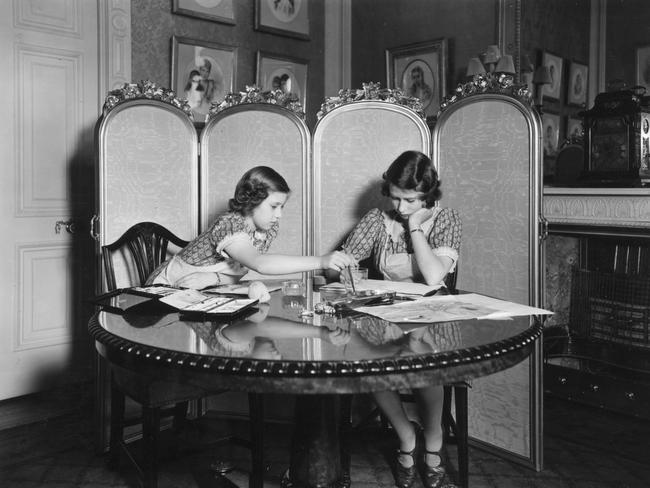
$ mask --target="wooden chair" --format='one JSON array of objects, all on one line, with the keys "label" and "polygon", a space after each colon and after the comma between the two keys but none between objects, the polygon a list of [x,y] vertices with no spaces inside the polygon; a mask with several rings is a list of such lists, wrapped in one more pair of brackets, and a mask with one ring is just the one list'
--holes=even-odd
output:
[{"label": "wooden chair", "polygon": [[[124,453],[135,468],[144,488],[157,488],[159,434],[161,429],[161,419],[172,416],[172,435],[178,436],[186,419],[190,401],[198,401],[223,391],[207,391],[192,386],[162,381],[150,376],[114,366],[111,370],[111,399],[109,465],[116,470],[119,466],[120,454]],[[101,247],[107,287],[109,291],[117,288],[114,256],[121,252],[137,275],[130,285],[143,286],[148,276],[168,257],[168,248],[170,243],[180,249],[189,243],[179,238],[163,226],[152,222],[142,222],[132,226],[115,242]],[[252,466],[249,488],[261,488],[263,484],[263,405],[261,395],[249,393],[250,439],[241,439],[230,436],[217,441],[228,441],[251,448]],[[142,424],[142,455],[139,463],[124,439],[124,427]],[[125,402],[127,396],[142,406],[142,416],[138,418],[125,418]],[[216,463],[218,474],[225,474],[233,468],[226,463]]]}]

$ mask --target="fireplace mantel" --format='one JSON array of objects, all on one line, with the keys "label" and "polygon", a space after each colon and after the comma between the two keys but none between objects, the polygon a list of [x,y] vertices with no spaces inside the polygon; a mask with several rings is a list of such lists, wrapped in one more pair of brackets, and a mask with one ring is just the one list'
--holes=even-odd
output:
[{"label": "fireplace mantel", "polygon": [[650,229],[650,188],[571,188],[545,187],[543,198],[543,215],[550,225],[555,224],[585,226],[629,227]]}]

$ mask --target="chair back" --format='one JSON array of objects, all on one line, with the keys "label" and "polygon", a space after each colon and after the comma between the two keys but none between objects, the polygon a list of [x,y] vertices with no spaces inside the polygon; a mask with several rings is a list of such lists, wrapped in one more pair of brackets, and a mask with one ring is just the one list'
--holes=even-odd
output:
[{"label": "chair back", "polygon": [[112,243],[102,246],[102,253],[107,291],[118,289],[113,259],[116,253],[121,253],[124,261],[128,263],[129,271],[132,282],[128,286],[140,286],[144,285],[149,275],[164,261],[172,254],[169,244],[181,249],[187,245],[188,241],[181,239],[161,225],[153,222],[141,222],[132,226],[120,237]]}]

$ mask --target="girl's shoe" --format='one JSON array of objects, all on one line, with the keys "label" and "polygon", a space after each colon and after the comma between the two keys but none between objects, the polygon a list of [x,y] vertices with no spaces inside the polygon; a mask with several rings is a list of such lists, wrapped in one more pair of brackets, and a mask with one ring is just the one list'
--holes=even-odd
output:
[{"label": "girl's shoe", "polygon": [[[415,460],[415,453],[417,446],[410,451],[403,451],[399,449],[397,450],[398,457],[396,465],[396,484],[397,488],[410,488],[414,483],[417,471]],[[410,467],[405,467],[399,462],[399,457],[403,455],[412,457],[413,463]]]},{"label": "girl's shoe", "polygon": [[[425,461],[423,464],[422,481],[425,488],[440,488],[443,484],[446,472],[444,467],[440,464],[434,467],[428,465]],[[426,455],[436,455],[442,460],[440,453],[440,451],[436,451],[436,452],[425,450],[425,460],[426,460]]]}]

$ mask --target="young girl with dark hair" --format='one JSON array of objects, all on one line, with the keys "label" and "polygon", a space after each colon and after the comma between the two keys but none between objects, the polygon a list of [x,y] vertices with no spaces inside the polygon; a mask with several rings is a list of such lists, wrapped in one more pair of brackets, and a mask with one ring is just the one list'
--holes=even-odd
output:
[{"label": "young girl with dark hair", "polygon": [[[441,284],[448,273],[454,271],[458,259],[461,236],[461,221],[456,210],[434,206],[441,196],[440,183],[437,173],[429,157],[419,151],[406,151],[395,159],[383,176],[382,193],[392,201],[392,210],[388,213],[376,208],[369,211],[355,227],[344,243],[343,250],[358,260],[371,258],[375,269],[387,280],[425,283],[431,285]],[[427,488],[437,488],[443,484],[445,471],[441,463],[443,386],[433,386],[413,390],[420,412],[424,442],[423,484]],[[413,484],[416,474],[416,448],[417,432],[407,416],[398,393],[394,391],[374,392],[375,401],[394,429],[399,439],[399,448],[397,457],[396,484],[399,488],[408,488]]]},{"label": "young girl with dark hair", "polygon": [[193,240],[177,254],[154,271],[148,280],[148,284],[159,284],[198,289],[220,284],[237,282],[250,270],[269,275],[286,274],[321,269],[330,269],[338,271],[348,266],[357,264],[351,256],[336,251],[322,256],[297,256],[266,253],[278,233],[279,221],[291,190],[284,178],[271,168],[259,165],[247,171],[236,185],[234,196],[229,201],[229,212],[220,215],[208,229]]}]

